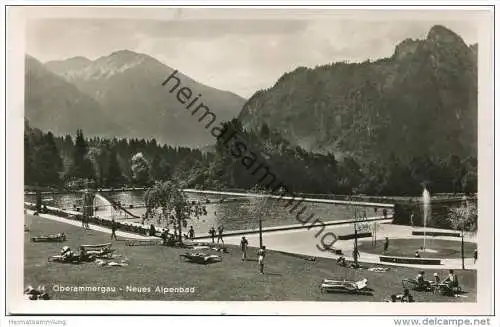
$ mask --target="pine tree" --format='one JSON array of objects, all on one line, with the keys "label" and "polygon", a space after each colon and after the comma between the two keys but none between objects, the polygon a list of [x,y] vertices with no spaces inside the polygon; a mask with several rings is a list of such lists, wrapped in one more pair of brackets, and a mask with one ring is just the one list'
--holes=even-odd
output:
[{"label": "pine tree", "polygon": [[59,174],[63,167],[61,158],[52,133],[48,132],[43,138],[43,144],[39,147],[38,152],[36,158],[36,166],[41,172],[40,179],[41,185],[48,185],[55,186],[60,184],[60,178]]},{"label": "pine tree", "polygon": [[113,147],[109,153],[108,162],[107,178],[106,178],[108,187],[109,186],[117,186],[121,184],[124,180],[119,163],[118,163],[116,150]]},{"label": "pine tree", "polygon": [[77,130],[77,134],[74,146],[73,153],[73,165],[70,171],[70,177],[82,179],[88,179],[93,180],[95,177],[94,171],[92,163],[87,156],[88,152],[88,145],[84,137],[82,130]]},{"label": "pine tree", "polygon": [[25,127],[24,138],[24,185],[35,185],[36,183],[35,179],[36,179],[35,175],[34,164],[34,151],[33,147],[31,143],[30,136],[31,131],[27,123]]}]

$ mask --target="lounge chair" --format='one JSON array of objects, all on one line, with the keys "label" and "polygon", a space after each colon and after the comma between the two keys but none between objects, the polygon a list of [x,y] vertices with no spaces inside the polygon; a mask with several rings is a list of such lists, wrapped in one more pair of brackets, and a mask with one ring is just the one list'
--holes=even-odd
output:
[{"label": "lounge chair", "polygon": [[374,267],[366,269],[369,271],[376,272],[386,272],[391,269],[388,267]]},{"label": "lounge chair", "polygon": [[80,259],[80,256],[76,255],[71,256],[67,257],[63,257],[62,255],[55,255],[48,258],[48,261],[51,262],[65,263],[78,264],[82,262]]},{"label": "lounge chair", "polygon": [[435,287],[435,293],[438,293],[442,295],[450,296],[454,296],[459,293],[462,293],[462,289],[459,285],[453,286],[448,282],[444,282],[437,284]]},{"label": "lounge chair", "polygon": [[322,293],[327,292],[341,292],[356,293],[360,293],[367,290],[367,284],[368,282],[366,278],[359,281],[335,280],[327,279],[323,280],[320,287]]},{"label": "lounge chair", "polygon": [[86,254],[91,257],[100,258],[108,258],[112,257],[113,253],[115,250],[111,248],[112,244],[110,243],[104,243],[106,244],[88,245],[81,245],[80,247],[84,249]]},{"label": "lounge chair", "polygon": [[126,240],[125,244],[128,246],[153,246],[160,245],[162,244],[162,240],[154,239],[146,239],[144,240]]},{"label": "lounge chair", "polygon": [[185,258],[190,262],[201,264],[206,264],[210,263],[221,262],[223,258],[217,255],[210,255],[203,253],[186,253],[179,256]]},{"label": "lounge chair", "polygon": [[43,236],[32,237],[31,240],[33,242],[62,242],[66,241],[66,237],[65,234],[53,234],[55,235],[50,235],[46,236],[42,235]]},{"label": "lounge chair", "polygon": [[121,260],[120,262],[108,261],[110,262],[100,259],[98,259],[95,261],[97,265],[101,266],[118,267],[124,267],[128,266],[128,263],[125,261],[127,260]]}]

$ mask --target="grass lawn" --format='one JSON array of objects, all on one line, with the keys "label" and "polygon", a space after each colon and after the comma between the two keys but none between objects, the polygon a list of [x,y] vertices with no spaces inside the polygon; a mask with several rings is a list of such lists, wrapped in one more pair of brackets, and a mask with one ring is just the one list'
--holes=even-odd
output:
[{"label": "grass lawn", "polygon": [[[191,264],[178,256],[186,250],[160,246],[126,246],[124,240],[112,241],[117,253],[128,259],[129,267],[101,267],[94,263],[83,263],[78,265],[54,263],[48,263],[47,258],[58,253],[64,244],[77,251],[80,244],[96,244],[110,242],[110,235],[92,230],[85,231],[75,226],[32,216],[25,216],[26,222],[31,232],[25,232],[25,253],[24,282],[35,287],[41,284],[45,285],[53,299],[93,300],[104,299],[121,300],[190,300],[281,301],[285,300],[302,301],[382,301],[390,294],[402,292],[401,278],[416,277],[418,270],[413,268],[393,267],[390,271],[382,273],[370,272],[365,269],[355,270],[338,266],[333,260],[319,258],[315,261],[308,261],[296,256],[270,251],[266,257],[265,274],[260,276],[255,258],[256,248],[249,249],[253,261],[241,262],[239,247],[228,246],[230,253],[224,255],[223,262],[206,265]],[[359,279],[368,278],[368,286],[374,290],[372,295],[357,295],[336,293],[322,294],[319,289],[320,282],[325,278]],[[476,271],[457,271],[467,297],[454,298],[426,293],[413,293],[417,302],[474,302],[476,298]],[[56,292],[52,289],[54,285],[69,286],[107,286],[117,288],[115,293],[90,293]],[[69,240],[64,243],[31,243],[30,236],[65,232]],[[195,287],[195,293],[155,293],[156,286],[171,287]],[[137,287],[149,287],[152,292],[126,292],[126,286]],[[438,272],[444,277],[448,271],[442,270],[428,270],[429,278],[433,272]]]},{"label": "grass lawn", "polygon": [[[364,252],[378,254],[383,254],[393,256],[410,257],[414,257],[416,250],[420,248],[423,244],[423,238],[421,239],[390,239],[388,251],[384,253],[383,248],[384,244],[384,240],[377,241],[376,246],[373,248],[371,241],[364,241],[359,243],[359,251]],[[442,240],[429,237],[426,241],[426,247],[438,252],[421,252],[420,255],[423,258],[440,258],[444,259],[451,258],[461,258],[461,244],[460,239],[455,240]],[[473,252],[477,247],[476,243],[464,242],[464,252],[466,258],[472,258]]]}]

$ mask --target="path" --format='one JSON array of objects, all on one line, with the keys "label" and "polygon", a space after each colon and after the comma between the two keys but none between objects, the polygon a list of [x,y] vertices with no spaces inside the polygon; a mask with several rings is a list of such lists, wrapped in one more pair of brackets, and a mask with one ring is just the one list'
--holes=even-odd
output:
[{"label": "path", "polygon": [[[49,219],[55,221],[72,225],[81,227],[82,225],[81,221],[73,220],[69,219],[48,214],[39,214],[38,216],[42,218]],[[144,236],[132,233],[117,230],[115,235],[125,238],[149,240],[152,239],[159,239],[156,237],[148,236]],[[109,234],[111,234],[111,229],[93,224],[89,224],[89,229]],[[34,211],[30,210],[26,210],[28,214],[34,215]]]},{"label": "path", "polygon": [[[263,234],[264,239],[264,243],[268,249],[282,252],[302,255],[334,259],[339,256],[329,251],[323,251],[318,248],[321,247],[321,240],[314,237],[318,232],[318,228],[303,229],[276,229],[268,231]],[[380,236],[378,239],[385,237],[392,239],[402,239],[421,238],[421,236],[411,236],[412,227],[390,224],[390,219],[379,224],[380,228],[376,234]],[[436,268],[443,269],[461,269],[461,258],[456,259],[441,259],[442,265],[425,265],[399,264],[383,262],[383,265],[402,266],[426,269]],[[239,245],[241,239],[241,235],[245,235],[249,242],[249,246],[258,247],[259,243],[259,235],[252,231],[239,231],[236,235],[223,238],[227,244]],[[352,223],[345,222],[339,224],[327,226],[320,236],[324,235],[329,232],[343,234],[353,228]],[[342,250],[346,258],[352,258],[353,244],[354,240],[340,240],[335,243],[334,248]],[[380,264],[379,255],[364,252],[360,252],[359,262]],[[40,217],[74,225],[80,227],[82,222],[46,214],[39,214]],[[156,237],[144,236],[121,231],[117,231],[117,236],[135,239],[157,239]],[[90,229],[110,234],[111,230],[105,227],[89,224]],[[472,258],[466,258],[466,268],[471,269],[475,269]],[[474,237],[467,235],[465,240],[471,242],[475,242]],[[449,240],[457,240],[457,238],[451,237],[441,237],[438,239]],[[427,231],[444,231],[441,229],[427,228]],[[209,241],[209,237],[202,237],[197,240],[204,241]],[[28,210],[31,215],[34,211]],[[328,238],[324,243],[328,243]],[[363,241],[368,239],[359,239]]]},{"label": "path", "polygon": [[[321,246],[321,240],[315,237],[317,230],[312,229],[310,230],[293,230],[270,232],[263,234],[264,243],[268,249],[282,252],[293,253],[302,255],[334,259],[339,256],[329,251],[322,251],[316,246]],[[412,267],[426,269],[436,268],[443,269],[461,269],[461,259],[441,259],[442,265],[421,265],[409,264],[381,263],[378,255],[364,252],[360,252],[359,262],[372,263],[387,265]],[[388,223],[382,223],[377,233],[379,240],[387,236],[391,239],[418,238],[423,238],[420,236],[412,236],[411,233],[412,228],[407,226],[395,225]],[[351,259],[354,245],[354,240],[340,240],[335,243],[334,248],[338,249],[342,249],[345,257],[349,260]],[[328,232],[342,234],[345,230],[353,228],[351,223],[345,223],[340,225],[328,226],[320,236]],[[259,247],[259,236],[254,234],[247,234],[246,237],[250,246]],[[229,236],[224,238],[225,243],[236,245],[240,244],[241,236]],[[465,263],[467,269],[475,269],[472,258],[466,258]],[[441,237],[438,239],[457,241],[457,238],[451,237]],[[476,242],[473,236],[467,236],[465,240],[471,242]],[[427,228],[428,231],[436,230],[443,231],[442,229]],[[370,241],[372,238],[365,238],[358,241]]]}]

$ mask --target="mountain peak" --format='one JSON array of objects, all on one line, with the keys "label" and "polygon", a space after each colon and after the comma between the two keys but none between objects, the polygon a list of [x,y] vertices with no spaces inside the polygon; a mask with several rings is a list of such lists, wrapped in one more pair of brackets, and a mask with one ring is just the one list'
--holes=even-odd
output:
[{"label": "mountain peak", "polygon": [[126,49],[112,52],[110,55],[99,58],[104,58],[126,62],[135,61],[140,61],[149,58],[153,59],[153,58],[147,55],[142,53],[139,53]]},{"label": "mountain peak", "polygon": [[80,62],[83,63],[90,63],[93,61],[85,57],[81,56],[76,56],[71,58],[66,59],[66,61]]},{"label": "mountain peak", "polygon": [[434,25],[430,30],[427,36],[427,40],[432,41],[438,43],[464,43],[463,39],[458,35],[452,31],[445,27],[441,25]]},{"label": "mountain peak", "polygon": [[118,50],[113,52],[108,56],[137,56],[142,54],[140,54],[135,52],[127,49],[122,49],[124,50]]}]

